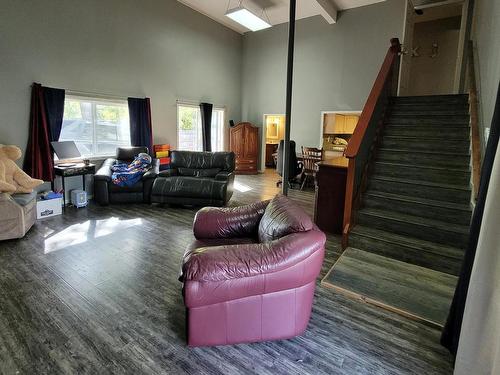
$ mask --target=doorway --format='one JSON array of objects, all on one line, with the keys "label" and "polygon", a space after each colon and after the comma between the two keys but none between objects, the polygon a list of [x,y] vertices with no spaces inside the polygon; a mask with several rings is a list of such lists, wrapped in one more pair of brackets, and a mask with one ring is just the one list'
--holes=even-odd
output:
[{"label": "doorway", "polygon": [[401,62],[399,89],[399,95],[404,96],[455,94],[459,92],[460,79],[466,21],[467,0],[459,1],[424,2],[416,0],[408,0],[405,23],[403,56]]},{"label": "doorway", "polygon": [[285,115],[283,114],[264,114],[263,123],[263,127],[262,142],[265,146],[261,148],[263,154],[261,159],[263,162],[261,167],[262,171],[266,168],[276,168],[275,157],[280,140],[284,139]]}]

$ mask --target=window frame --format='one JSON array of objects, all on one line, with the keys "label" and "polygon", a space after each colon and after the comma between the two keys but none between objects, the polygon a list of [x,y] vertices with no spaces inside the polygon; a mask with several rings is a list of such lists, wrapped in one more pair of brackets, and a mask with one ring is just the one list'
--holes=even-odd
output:
[{"label": "window frame", "polygon": [[[180,107],[188,107],[197,109],[201,115],[200,103],[197,104],[193,102],[189,102],[177,100],[176,105],[176,128],[177,138],[176,136],[177,144],[177,149],[180,150],[179,146],[180,144],[180,132],[179,123],[180,117],[179,115],[180,111]],[[213,105],[213,111],[222,111],[222,128],[220,133],[221,137],[220,143],[222,150],[220,151],[225,151],[225,140],[226,136],[225,131],[225,125],[227,113],[227,110],[225,106]],[[183,150],[181,151],[194,151],[192,150]],[[200,125],[201,123],[201,117],[200,119]]]},{"label": "window frame", "polygon": [[[97,105],[113,104],[117,106],[123,107],[127,110],[128,116],[128,125],[129,139],[128,143],[119,144],[115,147],[130,147],[131,145],[130,117],[128,105],[128,101],[126,98],[95,96],[80,94],[67,93],[65,96],[65,100],[71,100],[91,103],[93,108],[92,113],[92,137],[91,141],[92,145],[92,153],[89,155],[83,155],[80,157],[94,160],[103,159],[116,156],[116,151],[113,153],[97,153],[97,146],[99,142],[97,135],[97,110],[95,110]],[[62,138],[59,135],[59,141],[75,141],[76,144],[78,140],[72,139]],[[63,128],[61,126],[61,134]],[[64,113],[63,115],[63,122],[64,120]]]}]

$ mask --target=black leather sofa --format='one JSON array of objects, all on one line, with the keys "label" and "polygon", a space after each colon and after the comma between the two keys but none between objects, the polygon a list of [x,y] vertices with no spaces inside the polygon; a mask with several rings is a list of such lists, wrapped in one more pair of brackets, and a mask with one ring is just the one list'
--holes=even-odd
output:
[{"label": "black leather sofa", "polygon": [[148,153],[148,147],[124,147],[116,149],[116,158],[109,158],[105,160],[101,167],[94,176],[94,200],[101,205],[107,205],[110,203],[137,203],[139,202],[150,203],[151,190],[154,181],[159,171],[158,159],[153,159],[152,169],[144,174],[141,180],[132,186],[123,187],[113,184],[111,178],[112,175],[111,166],[115,164],[124,162],[129,163],[140,153]]},{"label": "black leather sofa", "polygon": [[205,152],[171,151],[171,169],[160,172],[154,182],[151,194],[151,203],[161,203],[202,206],[206,205],[215,206],[225,206],[233,194],[235,159],[234,152]]}]

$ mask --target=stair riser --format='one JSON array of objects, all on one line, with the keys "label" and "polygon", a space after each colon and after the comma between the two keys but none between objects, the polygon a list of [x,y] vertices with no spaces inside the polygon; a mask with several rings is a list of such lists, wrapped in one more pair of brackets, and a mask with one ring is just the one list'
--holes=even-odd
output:
[{"label": "stair riser", "polygon": [[468,113],[462,110],[448,109],[442,109],[438,110],[413,108],[414,109],[405,109],[393,108],[391,112],[390,111],[391,116],[410,116],[408,117],[421,116],[425,117],[428,116],[436,116],[436,118],[443,117],[445,118],[450,116],[457,117],[464,117],[468,115]]},{"label": "stair riser", "polygon": [[450,129],[440,128],[429,129],[425,127],[417,128],[418,127],[395,126],[387,126],[384,130],[384,135],[393,136],[403,136],[416,137],[422,139],[422,143],[428,138],[434,138],[447,137],[447,141],[454,140],[458,140],[465,141],[469,140],[469,128],[455,128]]},{"label": "stair riser", "polygon": [[389,208],[393,211],[405,214],[443,221],[446,222],[463,225],[469,225],[471,214],[469,211],[459,210],[450,208],[427,205],[419,203],[409,202],[383,197],[368,195],[366,195],[364,201],[364,207],[374,209],[386,210]]},{"label": "stair riser", "polygon": [[463,104],[468,103],[468,96],[424,96],[422,97],[395,97],[391,99],[392,103],[397,104],[403,103],[406,104],[424,104],[428,103],[437,104],[447,104],[458,103]]},{"label": "stair riser", "polygon": [[358,214],[358,223],[365,226],[403,235],[406,235],[425,240],[461,248],[465,248],[467,244],[468,235],[452,231],[448,231],[436,228],[404,222],[378,216],[374,216],[366,214],[361,210]]},{"label": "stair riser", "polygon": [[444,109],[449,110],[462,111],[462,113],[469,113],[469,104],[465,102],[466,103],[462,103],[459,102],[455,103],[396,103],[391,107],[395,110],[421,111],[432,110],[436,110],[438,111]]},{"label": "stair riser", "polygon": [[406,183],[379,180],[375,179],[371,179],[369,182],[369,188],[372,190],[396,194],[430,199],[435,200],[462,204],[467,205],[470,201],[470,191],[466,190],[459,190],[446,188],[425,186]]},{"label": "stair riser", "polygon": [[387,123],[391,124],[402,125],[406,124],[409,125],[429,125],[448,126],[452,126],[454,125],[462,127],[468,126],[470,124],[470,120],[469,116],[418,116],[414,114],[404,115],[397,115],[391,114],[387,119]]},{"label": "stair riser", "polygon": [[404,164],[411,164],[425,166],[445,167],[467,169],[470,163],[470,159],[469,155],[448,155],[430,154],[407,152],[397,152],[393,151],[379,150],[377,154],[377,161],[382,161],[399,163]]},{"label": "stair riser", "polygon": [[470,146],[469,141],[464,141],[458,140],[446,142],[438,140],[435,141],[423,140],[416,141],[415,139],[395,138],[383,137],[382,142],[382,147],[386,148],[403,149],[422,151],[438,151],[445,152],[468,153]]},{"label": "stair riser", "polygon": [[454,275],[458,275],[460,271],[461,261],[456,259],[447,257],[417,249],[400,245],[396,243],[384,241],[370,237],[366,237],[352,232],[349,236],[349,246],[373,253],[431,269],[442,272]]},{"label": "stair riser", "polygon": [[447,170],[436,170],[407,166],[387,165],[376,163],[375,162],[373,174],[377,176],[381,176],[401,178],[415,180],[430,182],[459,185],[468,186],[470,182],[470,172],[458,172]]}]

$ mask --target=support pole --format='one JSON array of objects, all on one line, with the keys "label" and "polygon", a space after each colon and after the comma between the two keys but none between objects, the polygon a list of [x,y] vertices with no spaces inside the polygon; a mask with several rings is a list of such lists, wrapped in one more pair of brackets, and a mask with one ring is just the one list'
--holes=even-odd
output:
[{"label": "support pole", "polygon": [[288,50],[287,73],[286,100],[286,112],[284,135],[284,140],[282,178],[282,192],[285,197],[288,193],[288,183],[290,178],[289,174],[290,146],[290,129],[291,117],[292,95],[294,47],[295,24],[296,6],[296,0],[290,0],[289,19]]}]

